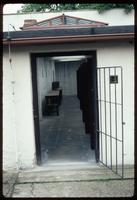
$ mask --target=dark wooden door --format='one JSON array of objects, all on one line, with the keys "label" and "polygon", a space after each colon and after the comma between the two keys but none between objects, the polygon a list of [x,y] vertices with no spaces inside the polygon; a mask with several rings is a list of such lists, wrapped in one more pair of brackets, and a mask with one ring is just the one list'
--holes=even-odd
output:
[{"label": "dark wooden door", "polygon": [[96,158],[97,162],[98,161],[99,155],[99,150],[98,152],[99,147],[98,144],[98,140],[99,140],[97,132],[98,122],[98,117],[97,94],[97,83],[96,78],[97,80],[96,71],[96,56],[94,53],[93,55],[90,59],[89,57],[86,62],[82,63],[77,71],[77,95],[80,101],[80,108],[82,111],[83,121],[85,125],[85,132],[86,134],[90,134],[90,141],[91,149],[95,150]]},{"label": "dark wooden door", "polygon": [[96,56],[91,57],[93,58],[88,59],[87,63],[88,67],[88,79],[89,81],[88,86],[88,91],[89,105],[88,107],[90,115],[90,120],[89,122],[91,126],[90,136],[91,140],[91,148],[95,150],[95,155],[97,163],[99,159],[99,136],[97,131],[98,127],[98,113],[97,90],[97,80],[96,63]]}]

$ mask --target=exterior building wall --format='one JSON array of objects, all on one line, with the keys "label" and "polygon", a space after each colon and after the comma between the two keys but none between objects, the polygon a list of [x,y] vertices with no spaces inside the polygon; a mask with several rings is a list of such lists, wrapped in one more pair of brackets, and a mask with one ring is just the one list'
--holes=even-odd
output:
[{"label": "exterior building wall", "polygon": [[3,162],[4,160],[3,165],[4,170],[6,168],[17,169],[17,160],[16,137],[15,118],[15,111],[14,113],[15,106],[14,108],[13,83],[13,74],[12,69],[9,63],[9,59],[8,54],[6,54],[4,55],[3,66]]},{"label": "exterior building wall", "polygon": [[130,25],[134,25],[134,10],[127,14],[124,11],[124,9],[113,9],[102,13],[98,13],[98,11],[94,10],[90,10],[72,11],[54,12],[38,13],[20,14],[7,14],[3,15],[3,31],[9,31],[7,30],[13,31],[13,28],[10,26],[8,25],[10,24],[14,26],[16,30],[20,30],[20,27],[22,27],[25,19],[36,19],[37,21],[41,21],[47,19],[49,19],[53,17],[56,17],[63,14],[64,12],[64,14],[76,17],[79,17],[91,20],[99,21],[110,24],[108,25],[111,26],[115,26]]},{"label": "exterior building wall", "polygon": [[[32,100],[31,77],[30,58],[28,52],[22,52],[16,51],[12,53],[12,75],[11,70],[8,61],[8,56],[6,52],[3,57],[3,69],[4,73],[3,78],[4,76],[3,88],[4,92],[3,97],[3,114],[4,112],[3,121],[4,128],[3,131],[3,137],[4,135],[3,141],[4,147],[3,152],[4,158],[3,162],[4,168],[25,168],[32,167],[35,162],[35,145],[34,130],[33,117]],[[14,101],[12,101],[13,97],[12,95],[11,80],[15,81],[14,82]]]},{"label": "exterior building wall", "polygon": [[111,43],[97,43],[93,45],[93,43],[73,44],[61,45],[57,45],[55,50],[54,45],[34,46],[12,47],[12,68],[14,76],[14,89],[15,93],[13,102],[11,101],[12,97],[11,79],[11,70],[9,66],[8,59],[8,47],[4,47],[3,62],[4,79],[3,90],[4,90],[3,97],[4,128],[3,131],[4,139],[3,137],[4,151],[4,169],[16,167],[21,168],[29,168],[34,167],[36,162],[36,158],[35,153],[36,153],[34,132],[33,109],[32,88],[31,73],[30,58],[30,53],[35,52],[55,52],[64,51],[91,50],[97,50],[97,67],[103,66],[107,66],[120,65],[123,67],[124,96],[124,122],[126,123],[124,129],[125,134],[124,139],[125,143],[124,144],[125,150],[124,155],[126,164],[134,164],[134,48],[133,44],[126,42],[113,42]]},{"label": "exterior building wall", "polygon": [[[120,45],[119,43],[119,47],[110,45],[110,47],[106,48],[99,49],[97,54],[98,66],[104,67],[115,66],[122,66],[123,70],[123,121],[125,122],[124,129],[124,158],[125,164],[128,164],[133,163],[134,149],[134,50],[132,45],[130,44]],[[117,114],[119,117],[121,112],[119,109]],[[114,94],[114,90],[111,91],[112,95]],[[120,151],[118,148],[118,152],[120,153]],[[120,87],[119,89],[118,93],[119,91],[120,93]],[[119,100],[120,103],[120,99],[116,99]],[[114,158],[115,160],[115,155]]]}]

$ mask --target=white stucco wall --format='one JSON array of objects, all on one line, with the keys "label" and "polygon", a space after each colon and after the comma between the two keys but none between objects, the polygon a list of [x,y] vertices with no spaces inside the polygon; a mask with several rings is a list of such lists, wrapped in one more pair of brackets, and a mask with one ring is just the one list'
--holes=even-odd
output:
[{"label": "white stucco wall", "polygon": [[37,21],[41,21],[47,19],[58,16],[64,13],[64,14],[76,17],[79,17],[91,20],[99,21],[110,24],[109,25],[109,26],[122,25],[134,25],[134,10],[127,14],[124,11],[124,9],[113,9],[102,13],[98,13],[98,11],[92,10],[71,11],[55,12],[38,13],[20,14],[4,14],[3,17],[3,31],[8,31],[8,29],[13,32],[13,28],[10,26],[8,25],[10,24],[14,26],[16,30],[20,30],[20,27],[22,27],[25,19],[37,19]]},{"label": "white stucco wall", "polygon": [[[126,123],[124,129],[124,143],[125,150],[124,155],[126,164],[134,164],[134,48],[133,44],[129,44],[128,42],[113,42],[115,43],[95,44],[90,43],[84,44],[77,44],[57,45],[54,49],[54,45],[34,46],[15,47],[14,51],[12,47],[12,61],[14,76],[15,84],[15,88],[14,103],[11,103],[11,80],[9,64],[8,65],[7,46],[4,50],[3,70],[4,72],[4,83],[3,87],[4,91],[3,99],[4,125],[3,133],[4,137],[3,141],[4,149],[4,168],[12,167],[26,168],[35,166],[35,149],[34,126],[33,117],[32,94],[31,71],[30,64],[30,60],[29,53],[36,52],[50,52],[78,50],[97,50],[97,67],[104,66],[120,65],[123,67],[124,85],[124,122]],[[10,106],[14,105],[14,109]],[[15,119],[13,116],[14,113]]]},{"label": "white stucco wall", "polygon": [[8,61],[9,57],[8,58],[8,54],[5,54],[3,64],[4,67],[5,65],[3,72],[3,113],[3,154],[3,166],[4,170],[6,168],[17,169],[17,153],[16,137],[15,118],[15,112],[13,90],[13,84],[12,82],[14,79],[11,67]]},{"label": "white stucco wall", "polygon": [[[134,50],[132,45],[131,44],[125,45],[120,45],[119,43],[119,47],[110,45],[110,47],[99,49],[97,54],[98,66],[104,67],[109,66],[122,66],[123,70],[123,121],[125,122],[124,129],[124,158],[125,164],[131,163],[133,162],[134,148]],[[120,110],[118,110],[116,115],[120,115]],[[121,102],[120,101],[120,98],[119,100],[117,96],[117,101]],[[118,150],[119,154],[121,153],[119,148]],[[120,87],[119,90],[116,90],[120,92]],[[114,93],[114,90],[111,91]],[[120,148],[120,144],[118,147]],[[113,112],[114,108],[112,111]]]},{"label": "white stucco wall", "polygon": [[31,82],[30,59],[28,52],[20,52],[16,51],[12,53],[12,68],[14,80],[14,101],[12,104],[12,98],[11,81],[12,77],[10,72],[11,70],[8,61],[8,56],[5,52],[3,62],[4,79],[3,88],[4,92],[3,99],[4,104],[3,107],[3,114],[4,112],[3,123],[4,127],[3,132],[3,143],[4,147],[3,151],[4,157],[4,168],[14,167],[17,168],[24,168],[33,167],[35,162],[35,151],[34,130],[32,106],[32,97]]}]

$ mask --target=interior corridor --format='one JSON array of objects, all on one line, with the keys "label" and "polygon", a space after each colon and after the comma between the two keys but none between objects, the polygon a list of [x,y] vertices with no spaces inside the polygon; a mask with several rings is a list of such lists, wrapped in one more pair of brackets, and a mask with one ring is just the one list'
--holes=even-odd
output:
[{"label": "interior corridor", "polygon": [[56,116],[56,112],[54,115],[54,113],[49,116],[44,117],[40,122],[41,145],[42,157],[42,164],[58,164],[73,163],[73,164],[81,162],[82,163],[96,163],[95,159],[94,150],[90,150],[90,135],[86,134],[84,124],[82,120],[82,113],[80,109],[80,104],[78,99],[77,96],[63,96],[62,102],[59,108],[59,116]]}]

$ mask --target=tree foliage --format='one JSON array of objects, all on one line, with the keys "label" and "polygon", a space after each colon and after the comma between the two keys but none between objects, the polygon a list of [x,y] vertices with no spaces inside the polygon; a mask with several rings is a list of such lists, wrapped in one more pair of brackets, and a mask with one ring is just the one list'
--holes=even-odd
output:
[{"label": "tree foliage", "polygon": [[134,5],[132,4],[126,4],[124,3],[120,4],[114,3],[116,4],[110,3],[96,3],[98,4],[92,3],[88,4],[84,3],[85,4],[80,4],[76,3],[78,4],[24,4],[21,9],[21,10],[18,11],[18,13],[23,13],[38,12],[53,11],[57,11],[74,10],[91,9],[99,10],[98,11],[99,13],[115,8],[123,8],[127,14],[129,12],[133,9],[134,9]]}]

